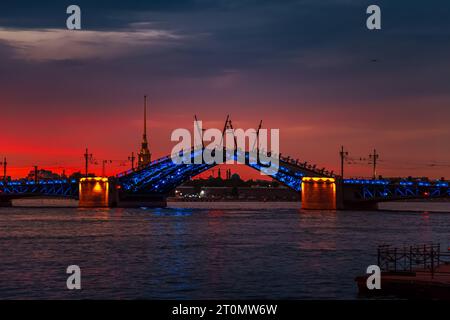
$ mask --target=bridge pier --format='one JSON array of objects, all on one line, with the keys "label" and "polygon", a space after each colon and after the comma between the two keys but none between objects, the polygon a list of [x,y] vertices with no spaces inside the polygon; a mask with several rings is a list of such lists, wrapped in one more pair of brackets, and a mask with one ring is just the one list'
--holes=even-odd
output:
[{"label": "bridge pier", "polygon": [[302,208],[309,210],[362,210],[367,211],[378,210],[378,201],[375,199],[363,199],[357,196],[359,193],[359,186],[353,186],[343,185],[340,180],[336,181],[332,178],[311,177],[304,177],[302,180]]},{"label": "bridge pier", "polygon": [[338,209],[337,188],[336,183],[334,178],[308,177],[304,177],[302,180],[302,209],[313,210],[334,210]]},{"label": "bridge pier", "polygon": [[110,186],[108,178],[96,177],[88,177],[80,179],[79,185],[79,207],[111,207],[110,199],[111,201],[110,192]]}]

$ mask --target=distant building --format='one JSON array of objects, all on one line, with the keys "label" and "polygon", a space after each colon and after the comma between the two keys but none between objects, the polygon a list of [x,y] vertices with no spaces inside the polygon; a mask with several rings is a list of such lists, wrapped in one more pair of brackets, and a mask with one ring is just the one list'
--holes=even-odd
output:
[{"label": "distant building", "polygon": [[[79,171],[77,172],[72,173],[69,177],[71,179],[79,180],[83,177],[85,177],[85,174],[83,174]],[[88,175],[89,177],[89,174]]]},{"label": "distant building", "polygon": [[228,200],[233,201],[300,201],[300,193],[286,187],[271,188],[263,187],[206,187],[198,188],[191,186],[179,186],[175,191],[175,197],[170,199],[173,201],[209,201],[213,200],[226,201]]},{"label": "distant building", "polygon": [[151,163],[151,154],[148,147],[147,134],[146,118],[147,102],[147,96],[144,96],[144,126],[143,139],[141,144],[141,148],[138,154],[138,167],[143,167]]},{"label": "distant building", "polygon": [[[59,179],[60,177],[61,176],[56,173],[51,172],[53,171],[43,169],[39,169],[38,171],[37,169],[37,176],[38,180],[50,180]],[[35,176],[36,174],[35,170],[31,170],[27,176],[28,181],[29,180],[35,180]]]}]

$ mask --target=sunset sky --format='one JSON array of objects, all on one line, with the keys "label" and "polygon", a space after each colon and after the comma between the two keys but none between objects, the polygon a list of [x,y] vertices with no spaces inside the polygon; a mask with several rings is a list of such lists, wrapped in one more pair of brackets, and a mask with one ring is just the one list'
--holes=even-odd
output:
[{"label": "sunset sky", "polygon": [[[379,173],[385,176],[409,176],[450,177],[450,6],[447,1],[285,0],[232,0],[72,1],[18,1],[0,2],[0,157],[7,156],[10,176],[24,176],[34,165],[60,172],[64,167],[68,173],[83,169],[83,151],[87,146],[97,160],[115,160],[108,167],[109,174],[128,169],[129,164],[124,162],[133,150],[137,154],[141,142],[143,94],[149,95],[148,135],[153,159],[168,154],[176,143],[170,141],[171,131],[177,128],[192,128],[194,113],[209,127],[222,128],[226,115],[231,114],[234,126],[245,129],[257,126],[261,118],[265,128],[279,128],[281,153],[338,171],[340,145],[344,145],[352,158],[367,158],[375,147],[380,155]],[[66,30],[66,7],[71,4],[80,5],[82,13],[82,31]],[[382,30],[370,31],[366,28],[366,7],[376,3],[382,8]],[[355,176],[371,176],[371,168],[365,160],[347,167],[347,174]],[[101,164],[92,169],[101,174]]]}]

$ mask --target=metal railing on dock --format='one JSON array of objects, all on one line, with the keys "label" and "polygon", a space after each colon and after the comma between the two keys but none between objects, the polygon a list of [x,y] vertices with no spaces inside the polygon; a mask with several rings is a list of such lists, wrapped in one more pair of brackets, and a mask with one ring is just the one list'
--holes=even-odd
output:
[{"label": "metal railing on dock", "polygon": [[378,265],[382,271],[387,272],[411,272],[409,273],[420,271],[430,272],[433,277],[436,272],[436,269],[441,265],[446,264],[450,264],[450,252],[441,252],[441,248],[440,244],[425,244],[423,245],[419,245],[399,248],[388,245],[383,245],[378,247]]}]

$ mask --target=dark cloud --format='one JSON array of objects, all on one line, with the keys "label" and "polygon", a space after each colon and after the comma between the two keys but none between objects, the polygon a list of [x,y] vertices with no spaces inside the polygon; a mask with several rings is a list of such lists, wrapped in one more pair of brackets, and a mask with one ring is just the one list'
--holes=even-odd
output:
[{"label": "dark cloud", "polygon": [[[448,83],[450,43],[449,4],[445,1],[376,1],[382,8],[383,30],[372,32],[365,28],[365,8],[374,1],[329,0],[325,1],[258,1],[254,0],[214,1],[199,0],[183,1],[76,1],[82,8],[84,30],[133,32],[141,28],[155,29],[171,32],[182,37],[168,45],[130,47],[128,53],[105,59],[101,56],[79,59],[71,57],[54,61],[21,61],[10,45],[0,47],[0,55],[11,60],[2,70],[16,75],[13,79],[0,76],[0,82],[41,77],[40,86],[52,85],[51,79],[63,78],[69,68],[72,75],[68,82],[71,88],[82,87],[86,77],[105,86],[112,82],[117,84],[122,79],[131,86],[140,86],[144,80],[148,86],[154,87],[184,79],[208,79],[212,77],[229,77],[230,73],[244,73],[249,81],[244,89],[270,88],[274,91],[283,92],[286,100],[299,99],[299,91],[305,101],[319,101],[333,104],[333,100],[338,99],[343,102],[391,99],[414,95],[420,96],[441,95],[448,93]],[[65,7],[74,1],[15,1],[8,4],[2,3],[0,10],[1,27],[29,30],[39,30],[43,28],[65,28]]]}]

